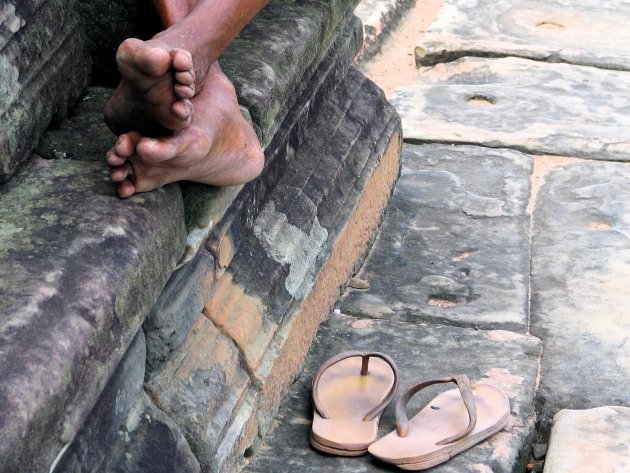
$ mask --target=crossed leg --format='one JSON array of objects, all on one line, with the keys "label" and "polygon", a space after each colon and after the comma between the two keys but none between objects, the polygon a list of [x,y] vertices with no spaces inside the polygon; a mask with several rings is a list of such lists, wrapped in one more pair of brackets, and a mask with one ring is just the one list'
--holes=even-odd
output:
[{"label": "crossed leg", "polygon": [[266,4],[267,0],[153,0],[158,12],[168,28],[148,41],[129,39],[122,43],[116,56],[123,79],[105,109],[106,121],[112,130],[120,135],[116,145],[108,152],[107,159],[112,180],[118,183],[118,194],[123,197],[154,189],[168,183],[183,180],[219,185],[241,184],[255,178],[262,169],[264,158],[257,138],[253,130],[241,115],[233,86],[222,72],[216,60],[244,25]]}]

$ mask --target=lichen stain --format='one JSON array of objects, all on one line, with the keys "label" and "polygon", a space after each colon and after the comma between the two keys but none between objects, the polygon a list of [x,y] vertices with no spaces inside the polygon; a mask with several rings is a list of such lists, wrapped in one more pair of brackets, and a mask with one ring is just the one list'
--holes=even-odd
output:
[{"label": "lichen stain", "polygon": [[313,272],[315,265],[315,261],[328,236],[327,230],[321,226],[315,217],[309,235],[297,227],[289,223],[285,214],[276,211],[275,204],[271,202],[265,206],[258,216],[254,226],[254,233],[270,258],[281,264],[289,264],[289,273],[285,282],[285,288],[293,297],[302,298],[306,295],[305,288],[310,288],[314,282]]}]

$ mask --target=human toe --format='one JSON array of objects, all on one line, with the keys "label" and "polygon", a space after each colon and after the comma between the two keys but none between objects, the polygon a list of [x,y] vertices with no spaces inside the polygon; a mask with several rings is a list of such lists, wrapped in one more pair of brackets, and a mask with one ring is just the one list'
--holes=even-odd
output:
[{"label": "human toe", "polygon": [[169,53],[165,49],[158,47],[146,47],[138,49],[134,57],[134,62],[141,72],[153,77],[159,77],[167,73],[171,66],[171,58]]},{"label": "human toe", "polygon": [[172,104],[171,109],[173,115],[181,120],[188,121],[192,118],[193,110],[193,105],[191,101],[186,99],[176,101]]},{"label": "human toe", "polygon": [[146,162],[153,163],[157,163],[169,160],[177,156],[179,151],[172,137],[171,137],[157,139],[151,138],[145,138],[141,140],[137,146],[137,154]]},{"label": "human toe", "polygon": [[126,179],[119,184],[117,189],[119,197],[123,198],[127,198],[132,196],[135,192],[135,186],[131,180],[130,179]]},{"label": "human toe", "polygon": [[[188,51],[178,48],[174,48],[170,53],[174,69],[181,72],[188,71],[192,73],[193,69],[193,62],[192,55]],[[193,76],[193,82],[194,80],[194,74]]]}]

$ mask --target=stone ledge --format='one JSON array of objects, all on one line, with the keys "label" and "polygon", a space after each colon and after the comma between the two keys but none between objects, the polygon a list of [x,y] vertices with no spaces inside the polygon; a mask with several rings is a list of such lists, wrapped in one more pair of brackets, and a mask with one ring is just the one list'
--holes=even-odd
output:
[{"label": "stone ledge", "polygon": [[[356,0],[335,0],[334,5],[325,5],[314,0],[285,9],[286,0],[274,0],[242,32],[220,60],[225,72],[234,82],[244,114],[248,115],[266,148],[291,109],[300,107],[297,103],[305,93],[305,88],[311,83],[325,56],[354,57],[362,41],[360,21],[349,15]],[[113,89],[98,87],[90,87],[83,99],[75,109],[73,115],[46,133],[38,146],[38,153],[49,159],[63,158],[96,161],[102,161],[106,152],[114,141],[114,136],[107,128],[102,119],[102,110]],[[223,216],[241,190],[242,186],[219,188],[191,183],[181,183],[186,212],[186,223],[189,233],[187,254],[182,263],[192,259],[213,227]],[[340,65],[331,72],[341,77],[345,72]],[[274,12],[273,22],[276,26],[270,27],[270,12]]]},{"label": "stone ledge", "polygon": [[[531,157],[510,149],[491,149],[473,146],[453,146],[437,144],[415,145],[406,144],[403,148],[403,168],[382,226],[367,258],[357,277],[368,282],[370,287],[363,289],[348,289],[339,304],[342,311],[350,315],[413,322],[428,322],[480,328],[499,328],[525,332],[528,324],[528,279],[523,277],[529,270],[529,219],[526,208],[530,195],[530,175],[534,165]],[[497,225],[510,229],[502,233],[497,232]]]},{"label": "stone ledge", "polygon": [[362,0],[356,8],[354,12],[363,24],[364,41],[363,46],[356,59],[357,63],[362,64],[366,62],[380,51],[383,41],[396,26],[405,12],[414,5],[417,0]]},{"label": "stone ledge", "polygon": [[12,0],[5,3],[5,15],[0,30],[0,183],[7,181],[16,171],[19,164],[26,161],[41,135],[52,119],[59,120],[65,116],[69,107],[79,98],[89,80],[90,59],[74,2],[69,0],[19,0],[16,6]]},{"label": "stone ledge", "polygon": [[[296,371],[318,324],[338,297],[339,289],[349,277],[380,219],[399,171],[400,145],[400,122],[392,107],[388,105],[379,89],[354,70],[350,70],[341,84],[332,76],[323,88],[317,106],[309,111],[310,124],[306,129],[299,126],[300,120],[290,121],[294,128],[282,125],[284,141],[269,147],[279,149],[279,157],[286,165],[277,178],[276,186],[269,189],[247,219],[242,212],[235,224],[241,229],[240,242],[224,271],[219,271],[212,295],[182,346],[171,353],[163,368],[154,374],[146,387],[160,408],[175,419],[185,433],[204,471],[231,471],[243,462],[243,453],[255,450],[259,437],[267,428],[281,392]],[[299,144],[287,148],[297,130],[304,134]],[[283,155],[289,149],[291,160]]]},{"label": "stone ledge", "polygon": [[0,290],[0,340],[4,355],[0,363],[0,425],[0,462],[3,471],[16,471],[30,465],[29,471],[48,471],[58,452],[74,438],[160,292],[183,251],[185,239],[182,202],[177,185],[122,201],[114,195],[101,165],[64,160],[46,161],[34,156],[28,165],[11,181],[0,188]]}]

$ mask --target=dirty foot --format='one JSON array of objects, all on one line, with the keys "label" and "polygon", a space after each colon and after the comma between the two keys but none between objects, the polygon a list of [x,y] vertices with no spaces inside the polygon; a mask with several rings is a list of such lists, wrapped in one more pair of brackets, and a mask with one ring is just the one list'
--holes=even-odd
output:
[{"label": "dirty foot", "polygon": [[118,67],[123,79],[105,107],[105,120],[111,130],[118,134],[125,133],[133,130],[148,134],[163,133],[167,130],[175,131],[186,127],[191,122],[193,111],[191,100],[195,94],[195,75],[192,56],[188,51],[170,46],[166,43],[157,39],[146,41],[132,38],[124,41],[120,46],[116,56]]},{"label": "dirty foot", "polygon": [[190,125],[167,136],[155,138],[146,137],[135,131],[121,135],[115,145],[109,152],[106,160],[110,168],[110,178],[118,184],[118,195],[126,199],[135,193],[150,191],[172,182],[183,180],[222,186],[243,184],[255,178],[261,171],[264,164],[264,156],[255,132],[240,113],[234,88],[215,61],[208,71],[203,89],[192,100],[195,110],[195,115]]}]

